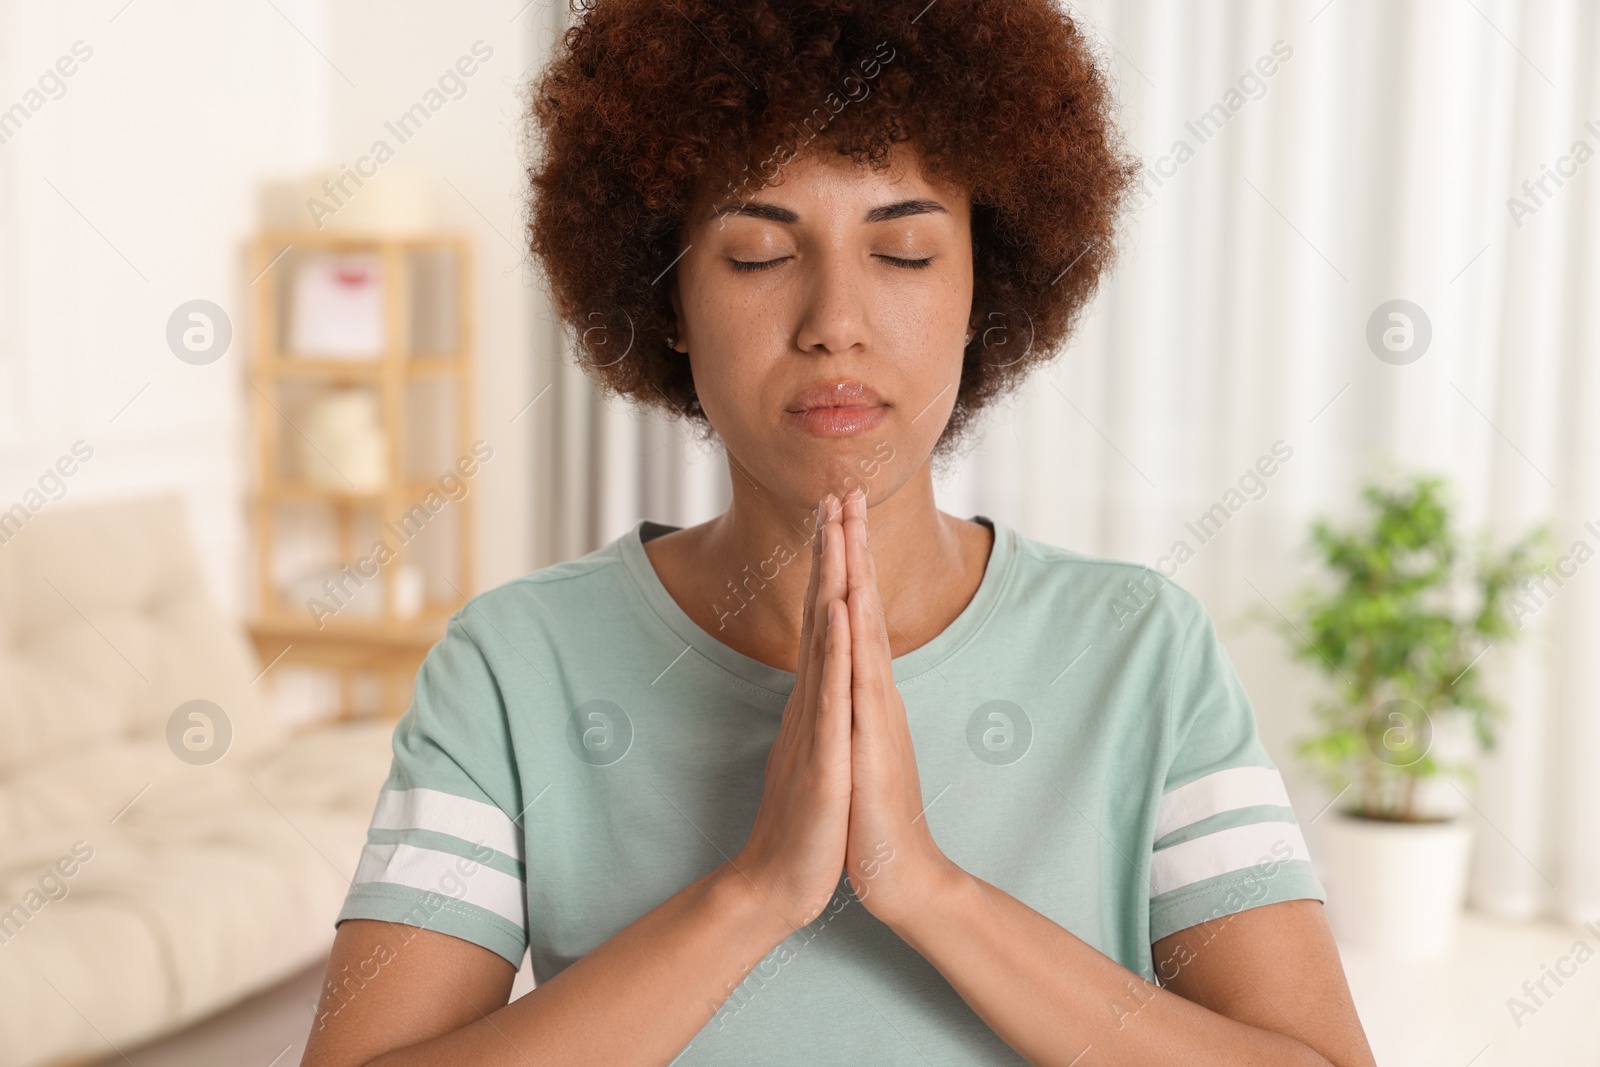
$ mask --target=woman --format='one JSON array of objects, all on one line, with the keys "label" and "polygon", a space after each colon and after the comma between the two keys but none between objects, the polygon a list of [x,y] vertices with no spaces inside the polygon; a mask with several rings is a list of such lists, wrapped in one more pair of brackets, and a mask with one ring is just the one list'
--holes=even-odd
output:
[{"label": "woman", "polygon": [[[614,543],[473,597],[426,658],[344,910],[305,1064],[969,1064],[1372,1064],[1326,923],[1301,833],[1210,619],[1194,597],[1148,568],[1068,552],[1021,536],[997,519],[952,517],[934,506],[932,466],[953,454],[975,414],[1059,348],[1110,262],[1115,219],[1136,169],[1119,147],[1105,78],[1075,26],[1047,1],[894,3],[602,0],[580,16],[535,90],[532,244],[593,380],[615,393],[674,412],[714,435],[726,453],[734,492],[727,512],[686,530],[643,521]],[[530,951],[538,988],[506,1004],[523,951]]]}]

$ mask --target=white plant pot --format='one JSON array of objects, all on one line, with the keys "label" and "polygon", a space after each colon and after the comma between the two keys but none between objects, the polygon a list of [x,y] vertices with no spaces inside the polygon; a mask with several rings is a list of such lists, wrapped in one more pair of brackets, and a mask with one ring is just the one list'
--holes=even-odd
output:
[{"label": "white plant pot", "polygon": [[1420,823],[1405,823],[1366,819],[1333,810],[1321,827],[1322,876],[1327,894],[1327,914],[1337,940],[1346,945],[1406,959],[1433,959],[1448,953],[1454,941],[1465,896],[1473,828],[1460,820]]}]

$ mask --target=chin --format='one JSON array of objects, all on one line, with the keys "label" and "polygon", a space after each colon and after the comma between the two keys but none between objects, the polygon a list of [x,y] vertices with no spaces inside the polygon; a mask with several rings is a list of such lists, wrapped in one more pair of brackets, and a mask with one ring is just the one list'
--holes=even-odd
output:
[{"label": "chin", "polygon": [[796,472],[795,485],[804,506],[813,507],[829,491],[841,496],[858,487],[866,492],[869,507],[887,498],[911,475],[913,467],[905,462],[910,454],[886,437],[829,438],[814,442],[806,452],[790,452],[789,456],[803,467]]}]

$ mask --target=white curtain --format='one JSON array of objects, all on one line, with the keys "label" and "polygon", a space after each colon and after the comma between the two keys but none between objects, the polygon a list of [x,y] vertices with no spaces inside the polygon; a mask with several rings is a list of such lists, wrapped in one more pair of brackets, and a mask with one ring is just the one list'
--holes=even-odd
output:
[{"label": "white curtain", "polygon": [[[1572,0],[1316,0],[1272,3],[1105,0],[1073,7],[1115,71],[1126,134],[1149,168],[1148,195],[1127,222],[1124,257],[1071,346],[990,419],[986,436],[940,490],[945,511],[997,516],[1030,536],[1082,552],[1158,564],[1180,538],[1196,550],[1173,576],[1207,603],[1253,698],[1265,743],[1287,775],[1302,824],[1311,824],[1332,798],[1293,758],[1320,678],[1288,662],[1282,642],[1243,613],[1278,606],[1318,572],[1305,547],[1311,517],[1355,518],[1360,484],[1385,472],[1428,471],[1448,475],[1459,495],[1464,530],[1489,529],[1502,543],[1547,519],[1564,554],[1581,541],[1600,553],[1600,157],[1600,38],[1600,5]],[[1478,828],[1470,903],[1505,917],[1600,917],[1600,707],[1600,563],[1586,562],[1549,597],[1514,648],[1489,648],[1480,662],[1510,709],[1497,745],[1457,807]],[[553,360],[546,369],[557,403],[542,495],[540,560],[571,557],[619,534],[640,517],[681,524],[699,522],[726,506],[726,467],[675,428],[598,401],[574,369]],[[1394,298],[1420,305],[1432,326],[1428,350],[1401,366],[1378,360],[1365,339],[1370,315]],[[1185,529],[1277,445],[1293,453],[1215,536],[1202,545]]]}]

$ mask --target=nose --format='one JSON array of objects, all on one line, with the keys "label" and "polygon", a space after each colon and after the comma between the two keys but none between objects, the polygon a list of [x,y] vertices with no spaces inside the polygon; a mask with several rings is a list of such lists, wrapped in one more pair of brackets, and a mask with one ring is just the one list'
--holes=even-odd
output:
[{"label": "nose", "polygon": [[810,258],[806,265],[805,296],[797,329],[796,342],[800,350],[815,354],[840,353],[868,345],[870,330],[868,282],[863,265],[841,249],[832,247]]}]

